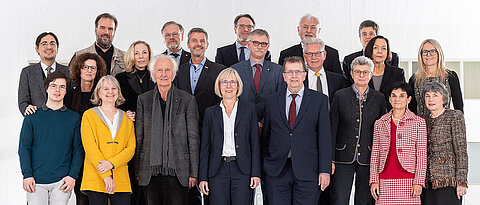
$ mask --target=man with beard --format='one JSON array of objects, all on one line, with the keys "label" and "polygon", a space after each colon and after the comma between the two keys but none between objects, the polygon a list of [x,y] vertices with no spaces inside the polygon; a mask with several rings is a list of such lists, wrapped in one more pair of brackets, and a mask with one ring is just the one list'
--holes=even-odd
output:
[{"label": "man with beard", "polygon": [[[250,50],[247,46],[248,43],[247,40],[250,34],[255,27],[255,22],[252,16],[248,14],[239,14],[234,20],[234,31],[237,36],[237,40],[234,43],[217,49],[215,60],[216,63],[219,63],[229,67],[234,64],[248,59],[250,55]],[[271,61],[271,55],[268,50],[266,54],[265,60]]]},{"label": "man with beard", "polygon": [[112,44],[118,24],[117,19],[112,15],[108,13],[105,13],[98,15],[95,21],[95,28],[96,42],[92,45],[82,50],[76,51],[70,62],[71,63],[75,56],[85,53],[96,53],[102,57],[106,64],[107,70],[107,74],[114,76],[118,73],[123,72],[125,67],[124,60],[125,51],[115,48]]},{"label": "man with beard", "polygon": [[174,21],[169,21],[164,24],[161,31],[164,38],[164,42],[167,48],[167,50],[162,54],[168,55],[172,55],[176,59],[177,63],[179,66],[183,64],[188,62],[190,58],[190,53],[182,49],[181,45],[181,41],[183,41],[183,39],[184,29],[182,25]]},{"label": "man with beard", "polygon": [[35,113],[36,110],[46,102],[47,96],[43,83],[44,80],[47,76],[55,71],[60,71],[68,76],[69,68],[55,62],[56,56],[58,52],[58,45],[59,45],[57,36],[51,32],[44,32],[37,37],[35,44],[35,49],[40,57],[40,62],[23,68],[20,76],[18,92],[18,105],[22,115],[27,115]]},{"label": "man with beard", "polygon": [[[297,27],[298,34],[302,41],[309,38],[315,38],[320,31],[321,30],[319,20],[314,15],[307,14],[301,18],[298,26]],[[340,64],[338,51],[335,49],[325,44],[326,58],[323,65],[326,70],[338,73],[343,75],[343,73]],[[282,66],[285,58],[291,56],[298,56],[303,58],[303,52],[301,43],[300,43],[281,51],[280,56],[278,63]]]}]

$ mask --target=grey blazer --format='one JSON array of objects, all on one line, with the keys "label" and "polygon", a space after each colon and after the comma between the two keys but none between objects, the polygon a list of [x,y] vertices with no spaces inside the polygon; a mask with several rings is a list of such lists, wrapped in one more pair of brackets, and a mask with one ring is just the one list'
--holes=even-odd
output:
[{"label": "grey blazer", "polygon": [[[24,114],[25,110],[28,105],[33,105],[39,107],[46,103],[47,97],[45,89],[43,83],[44,83],[43,72],[40,61],[39,63],[25,67],[22,70],[19,81],[18,96],[18,103],[19,109],[22,115]],[[64,73],[69,77],[69,68],[60,64],[56,63],[55,71],[60,71]]]},{"label": "grey blazer", "polygon": [[[173,136],[174,156],[177,177],[182,186],[188,187],[189,177],[198,178],[199,156],[199,143],[200,139],[198,125],[198,110],[195,99],[192,95],[182,90],[178,89],[172,85],[173,96],[172,115],[172,127],[166,127],[163,129],[170,129]],[[154,92],[158,92],[157,88],[141,94],[138,98],[136,117],[136,149],[134,159],[135,165],[135,171],[136,177],[139,177],[139,186],[148,186],[152,173],[152,168],[148,160],[150,154],[151,132],[152,126],[163,126],[161,125],[152,125],[153,115],[161,115],[164,113],[152,113],[152,108]]]}]

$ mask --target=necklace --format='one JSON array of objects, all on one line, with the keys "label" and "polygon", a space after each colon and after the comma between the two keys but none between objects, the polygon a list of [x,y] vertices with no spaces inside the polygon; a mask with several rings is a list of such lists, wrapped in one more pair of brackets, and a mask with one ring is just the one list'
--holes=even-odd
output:
[{"label": "necklace", "polygon": [[444,113],[445,109],[444,107],[441,112],[439,114],[434,116],[432,113],[430,114],[431,118],[436,118]]},{"label": "necklace", "polygon": [[135,72],[136,75],[139,80],[140,84],[144,83],[143,82],[143,79],[147,73],[146,71],[141,78],[138,74],[138,72]]}]

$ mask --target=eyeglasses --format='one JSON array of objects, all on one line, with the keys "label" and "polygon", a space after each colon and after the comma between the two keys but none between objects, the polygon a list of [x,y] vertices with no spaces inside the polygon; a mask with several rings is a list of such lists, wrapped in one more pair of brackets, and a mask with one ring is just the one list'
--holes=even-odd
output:
[{"label": "eyeglasses", "polygon": [[282,72],[288,76],[292,76],[293,74],[298,75],[300,75],[304,73],[306,71],[297,70],[293,71],[290,71]]},{"label": "eyeglasses", "polygon": [[232,86],[236,86],[238,82],[239,81],[232,80],[230,81],[224,80],[220,83],[224,86],[231,85]]},{"label": "eyeglasses", "polygon": [[315,26],[302,25],[301,28],[305,30],[311,29],[312,30],[317,30],[318,28],[319,27]]},{"label": "eyeglasses", "polygon": [[266,42],[252,41],[250,42],[255,46],[257,46],[262,45],[260,46],[265,47],[270,43]]},{"label": "eyeglasses", "polygon": [[366,76],[370,74],[371,72],[370,71],[366,71],[354,70],[353,73],[355,76],[361,76],[362,73],[364,75],[362,76]]},{"label": "eyeglasses", "polygon": [[181,34],[179,32],[175,32],[173,33],[168,33],[164,34],[165,39],[166,38],[169,38],[173,36],[173,37],[177,37]]},{"label": "eyeglasses", "polygon": [[305,56],[306,55],[310,57],[315,56],[321,56],[321,54],[325,51],[321,51],[319,52],[305,52]]},{"label": "eyeglasses", "polygon": [[85,67],[84,65],[82,69],[86,71],[90,70],[91,71],[96,71],[97,69],[97,67],[95,66],[91,66],[85,65]]},{"label": "eyeglasses", "polygon": [[66,90],[66,85],[59,85],[52,83],[53,84],[49,84],[49,87],[53,89],[61,88],[59,89],[61,90]]},{"label": "eyeglasses", "polygon": [[58,43],[54,41],[48,42],[44,41],[39,44],[42,46],[48,46],[46,45],[56,46],[57,44]]},{"label": "eyeglasses", "polygon": [[252,25],[248,25],[241,24],[237,25],[238,28],[245,29],[252,29],[255,27]]},{"label": "eyeglasses", "polygon": [[437,50],[435,49],[431,49],[433,50],[422,50],[422,55],[424,56],[428,56],[430,54],[432,56],[436,56],[437,54]]}]

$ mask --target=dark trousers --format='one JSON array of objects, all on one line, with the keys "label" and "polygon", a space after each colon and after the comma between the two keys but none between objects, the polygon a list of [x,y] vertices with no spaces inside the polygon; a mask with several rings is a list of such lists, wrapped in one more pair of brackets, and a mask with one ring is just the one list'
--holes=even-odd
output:
[{"label": "dark trousers", "polygon": [[89,205],[89,201],[88,196],[81,192],[80,190],[83,174],[83,162],[82,160],[82,165],[79,174],[79,176],[75,182],[74,191],[76,199],[76,205]]},{"label": "dark trousers", "polygon": [[[128,167],[130,180],[131,184],[132,191],[131,198],[131,205],[146,205],[146,200],[145,202],[143,190],[138,184],[138,181],[135,176],[134,167],[134,161],[132,160],[131,159],[128,163]],[[77,205],[79,205],[78,202]]]},{"label": "dark trousers", "polygon": [[[196,186],[191,188],[188,193],[188,204],[191,205],[202,205],[202,196],[199,188],[198,185]],[[209,204],[204,204],[207,205]]]},{"label": "dark trousers", "polygon": [[214,177],[210,177],[208,181],[210,192],[209,197],[211,205],[246,205],[250,204],[252,198],[253,190],[249,187],[250,183],[250,175],[243,174],[238,166],[237,161],[226,162],[222,161],[218,171]]},{"label": "dark trousers", "polygon": [[421,199],[422,205],[461,205],[462,203],[462,198],[464,197],[457,198],[457,194],[456,189],[455,187],[444,187],[446,188],[434,189],[423,189],[421,196]]},{"label": "dark trousers", "polygon": [[355,186],[354,205],[369,205],[374,204],[374,200],[370,193],[369,178],[369,165],[359,165],[357,161],[352,164],[335,164],[335,172],[332,178],[333,185],[332,190],[332,196],[331,201],[333,205],[344,205],[349,204],[350,195],[353,181],[355,173]]},{"label": "dark trousers", "polygon": [[294,175],[290,159],[288,159],[284,167],[279,175],[275,177],[267,175],[265,176],[265,180],[266,188],[270,205],[317,205],[319,199],[320,193],[318,186],[318,178],[314,181],[306,181],[298,180]]},{"label": "dark trousers", "polygon": [[110,205],[130,205],[130,194],[132,193],[126,192],[117,192],[113,194],[104,193],[92,191],[87,191],[89,202],[90,205],[107,205],[108,200],[110,201]]},{"label": "dark trousers", "polygon": [[331,192],[332,182],[330,182],[329,186],[323,191],[321,191],[321,187],[319,187],[319,188],[321,192],[320,197],[318,203],[318,205],[330,205],[331,203]]},{"label": "dark trousers", "polygon": [[188,187],[183,187],[178,180],[176,176],[162,176],[152,176],[148,185],[144,188],[145,198],[148,205],[188,205]]}]

